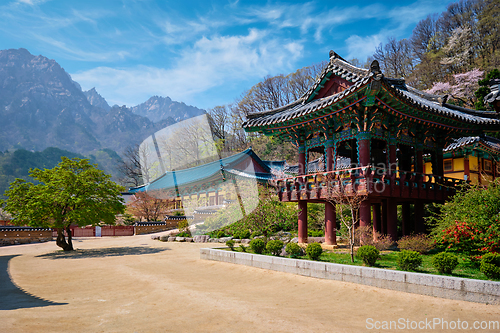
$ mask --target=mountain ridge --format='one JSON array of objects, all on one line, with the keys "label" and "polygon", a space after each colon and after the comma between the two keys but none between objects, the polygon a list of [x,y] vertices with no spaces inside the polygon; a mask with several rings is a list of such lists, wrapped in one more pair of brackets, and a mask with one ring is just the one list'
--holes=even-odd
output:
[{"label": "mountain ridge", "polygon": [[173,101],[168,97],[153,96],[147,101],[131,108],[115,106],[110,107],[106,100],[93,88],[84,92],[78,83],[72,80],[71,76],[54,60],[41,55],[35,56],[25,49],[0,50],[0,119],[3,127],[0,133],[0,151],[22,148],[33,151],[40,151],[49,147],[54,147],[85,155],[107,148],[121,153],[127,147],[140,142],[156,131],[176,122],[205,112],[206,111],[182,103]]}]

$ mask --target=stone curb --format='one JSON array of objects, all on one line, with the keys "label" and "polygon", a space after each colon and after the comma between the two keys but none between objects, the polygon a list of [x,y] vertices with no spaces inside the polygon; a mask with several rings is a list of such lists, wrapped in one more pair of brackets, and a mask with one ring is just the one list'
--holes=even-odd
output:
[{"label": "stone curb", "polygon": [[419,273],[399,271],[368,267],[356,266],[288,258],[267,256],[248,253],[235,252],[206,248],[201,248],[200,253],[200,259],[220,261],[306,276],[355,283],[393,290],[456,300],[490,304],[500,304],[500,282],[470,279]]}]

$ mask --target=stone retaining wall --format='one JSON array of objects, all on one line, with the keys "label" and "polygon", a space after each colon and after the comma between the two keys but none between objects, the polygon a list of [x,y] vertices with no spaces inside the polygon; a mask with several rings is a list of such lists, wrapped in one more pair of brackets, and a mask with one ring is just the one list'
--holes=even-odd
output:
[{"label": "stone retaining wall", "polygon": [[244,265],[260,268],[325,279],[335,280],[362,284],[387,289],[438,297],[457,300],[494,304],[500,304],[500,282],[468,279],[445,276],[399,271],[367,267],[337,264],[314,261],[269,256],[204,248],[200,250],[200,259],[212,260]]},{"label": "stone retaining wall", "polygon": [[165,223],[161,225],[142,225],[134,226],[135,234],[136,235],[146,234],[164,231],[171,229],[172,229],[172,227],[168,227]]}]

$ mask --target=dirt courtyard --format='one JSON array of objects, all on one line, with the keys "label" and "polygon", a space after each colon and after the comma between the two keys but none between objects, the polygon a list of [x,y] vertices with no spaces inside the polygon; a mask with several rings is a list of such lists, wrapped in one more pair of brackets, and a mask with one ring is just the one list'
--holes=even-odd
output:
[{"label": "dirt courtyard", "polygon": [[[152,240],[148,234],[139,236],[76,239],[73,246],[80,250],[70,254],[60,252],[54,242],[0,247],[0,332],[371,332],[391,331],[374,328],[377,321],[382,325],[384,321],[432,321],[435,317],[445,321],[467,321],[470,329],[474,321],[500,320],[500,306],[480,304],[442,299],[335,281],[316,279],[232,264],[200,260],[198,249],[218,244],[170,243]],[[442,326],[437,326],[436,331],[441,331]]]}]

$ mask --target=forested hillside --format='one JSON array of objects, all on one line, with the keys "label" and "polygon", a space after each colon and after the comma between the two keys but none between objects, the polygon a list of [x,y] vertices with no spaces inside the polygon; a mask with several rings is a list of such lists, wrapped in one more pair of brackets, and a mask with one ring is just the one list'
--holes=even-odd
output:
[{"label": "forested hillside", "polygon": [[98,164],[99,168],[112,175],[116,180],[116,166],[121,159],[114,151],[108,149],[100,150],[88,157],[79,154],[56,148],[48,148],[40,152],[33,152],[23,149],[19,149],[13,152],[0,152],[0,200],[2,197],[9,184],[17,178],[21,178],[33,182],[33,180],[29,175],[30,168],[49,169],[54,167],[61,161],[61,157],[65,156],[69,158],[89,158],[91,163]]},{"label": "forested hillside", "polygon": [[[404,78],[407,84],[421,90],[426,90],[434,94],[447,95],[447,102],[470,108],[489,109],[488,105],[483,105],[482,100],[490,91],[488,84],[489,79],[500,77],[500,2],[496,0],[462,0],[450,4],[445,12],[432,14],[418,23],[413,30],[412,35],[406,39],[389,38],[386,42],[379,45],[373,55],[367,59],[348,59],[353,65],[367,68],[374,59],[379,61],[382,71],[386,77]],[[294,101],[307,91],[326,64],[325,62],[306,67],[287,75],[268,76],[243,94],[231,104],[215,107],[209,111],[215,123],[216,133],[222,142],[223,150],[228,154],[251,146],[263,160],[285,159],[290,163],[297,163],[296,149],[289,143],[283,142],[279,139],[251,133],[244,133],[241,127],[247,113],[268,110],[283,106]]]},{"label": "forested hillside", "polygon": [[433,93],[446,94],[457,104],[471,108],[480,108],[484,107],[481,102],[477,106],[478,98],[475,94],[479,87],[478,81],[484,78],[490,72],[500,67],[500,2],[496,0],[462,0],[449,5],[446,12],[430,15],[416,25],[410,38],[398,40],[391,38],[376,49],[373,58],[379,61],[383,72],[387,76],[395,78],[405,78],[407,84],[421,90],[429,90]]}]

